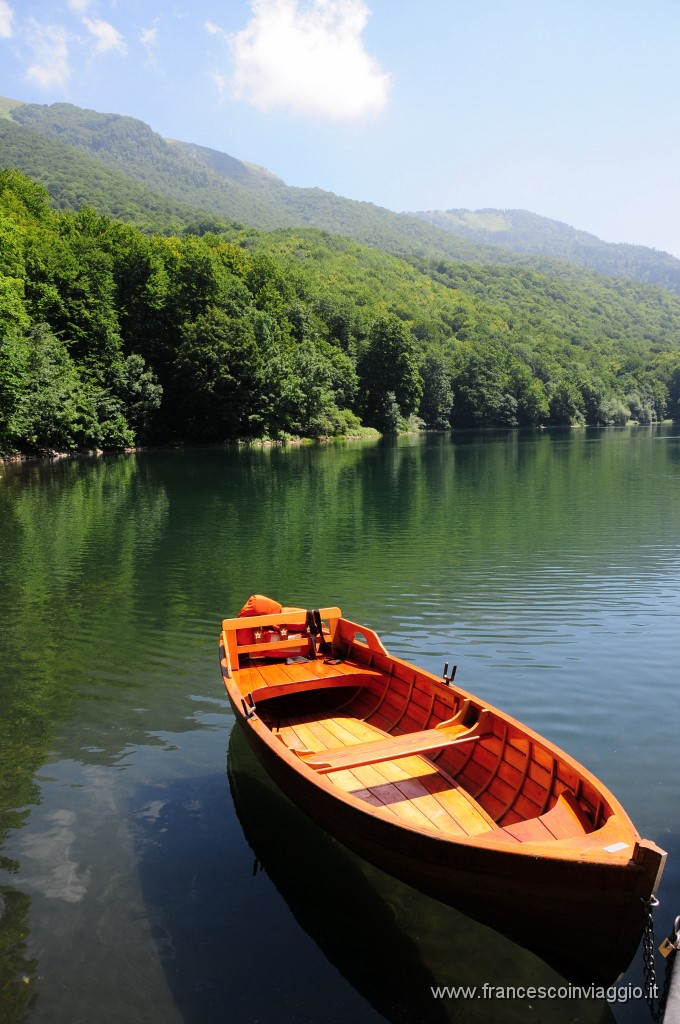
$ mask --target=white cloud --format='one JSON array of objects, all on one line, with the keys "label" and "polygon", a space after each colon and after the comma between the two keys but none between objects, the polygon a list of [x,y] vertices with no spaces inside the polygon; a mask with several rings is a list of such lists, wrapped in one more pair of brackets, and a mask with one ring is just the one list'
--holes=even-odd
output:
[{"label": "white cloud", "polygon": [[123,37],[119,31],[109,23],[100,19],[82,18],[83,23],[96,40],[95,53],[102,53],[114,50],[122,54],[126,53],[126,45]]},{"label": "white cloud", "polygon": [[0,38],[10,38],[12,35],[12,30],[13,10],[7,0],[0,0]]},{"label": "white cloud", "polygon": [[154,28],[145,29],[140,32],[139,40],[145,47],[154,48],[157,44],[157,27],[152,27]]},{"label": "white cloud", "polygon": [[229,76],[217,72],[208,72],[209,76],[213,82],[213,83],[221,97],[225,92],[229,83]]},{"label": "white cloud", "polygon": [[147,29],[143,29],[140,33],[139,38],[140,42],[146,49],[150,57],[157,49],[158,45],[158,31],[156,26]]},{"label": "white cloud", "polygon": [[245,29],[228,38],[235,66],[232,82],[235,95],[264,111],[285,107],[298,113],[350,120],[377,115],[386,107],[392,78],[365,49],[362,36],[370,12],[362,0],[312,0],[302,8],[298,0],[251,0],[253,17]]},{"label": "white cloud", "polygon": [[158,30],[157,23],[152,26],[141,30],[138,39],[146,51],[146,64],[158,71],[158,55],[159,49]]},{"label": "white cloud", "polygon": [[92,0],[68,0],[68,7],[73,11],[82,15],[91,5]]},{"label": "white cloud", "polygon": [[215,35],[222,34],[222,30],[219,26],[212,22],[206,21],[204,24],[204,26],[209,33]]},{"label": "white cloud", "polygon": [[27,42],[32,54],[32,61],[28,65],[26,73],[27,79],[34,82],[41,88],[47,89],[65,86],[71,74],[69,63],[68,44],[69,37],[65,28],[60,25],[39,23],[31,18],[27,24]]}]

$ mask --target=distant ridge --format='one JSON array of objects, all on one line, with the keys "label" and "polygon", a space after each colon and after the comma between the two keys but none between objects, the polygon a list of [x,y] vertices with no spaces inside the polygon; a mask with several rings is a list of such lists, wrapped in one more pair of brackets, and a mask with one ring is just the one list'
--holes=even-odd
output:
[{"label": "distant ridge", "polygon": [[516,252],[565,260],[611,276],[629,277],[649,283],[659,284],[676,292],[680,291],[680,260],[668,253],[644,246],[625,243],[609,243],[588,232],[576,229],[564,223],[524,210],[483,209],[479,210],[452,209],[444,211],[423,211],[413,214],[439,228],[478,244],[503,246]]},{"label": "distant ridge", "polygon": [[251,163],[244,162],[219,151],[206,147],[171,139],[165,139],[168,145],[176,147],[180,156],[186,156],[209,168],[221,176],[245,182],[252,182],[260,178],[265,184],[280,185],[286,185],[283,181],[267,169]]},{"label": "distant ridge", "polygon": [[[2,163],[33,175],[36,167],[30,139],[37,136],[62,146],[69,146],[148,189],[181,205],[183,211],[193,207],[196,216],[210,212],[213,216],[266,230],[294,226],[315,227],[397,255],[413,254],[482,263],[511,262],[519,265],[527,260],[516,253],[473,244],[408,215],[398,214],[371,204],[346,199],[321,190],[289,187],[271,172],[202,146],[162,138],[145,123],[126,116],[100,113],[63,103],[47,106],[27,104],[12,109],[10,123],[28,133],[23,146],[18,136],[1,139]],[[104,205],[111,199],[104,194],[95,201],[84,199],[102,211],[116,214]],[[47,153],[43,146],[41,182],[51,174]],[[63,163],[63,153],[56,158],[57,163]],[[74,165],[70,174],[78,176]]]},{"label": "distant ridge", "polygon": [[66,103],[40,105],[0,98],[0,166],[16,167],[47,185],[58,207],[77,209],[86,202],[108,215],[132,221],[147,229],[161,230],[207,216],[266,230],[304,226],[326,231],[410,260],[453,260],[473,264],[524,267],[558,278],[570,277],[569,265],[612,277],[634,280],[680,293],[680,259],[647,247],[605,242],[588,233],[524,210],[457,210],[398,213],[369,203],[350,200],[316,188],[289,187],[271,171],[207,147],[161,137],[147,124],[129,116],[88,110]]}]

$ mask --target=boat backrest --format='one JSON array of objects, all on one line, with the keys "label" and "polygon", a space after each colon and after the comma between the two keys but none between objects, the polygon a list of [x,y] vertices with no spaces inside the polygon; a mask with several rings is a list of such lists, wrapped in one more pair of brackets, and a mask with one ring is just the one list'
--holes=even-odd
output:
[{"label": "boat backrest", "polygon": [[[307,610],[300,608],[283,608],[281,613],[225,619],[222,623],[222,630],[229,669],[239,667],[239,658],[244,655],[265,655],[269,657],[286,657],[298,651],[306,638]],[[320,619],[327,623],[328,634],[332,643],[341,614],[340,608],[335,607],[319,609]],[[284,626],[289,634],[295,629],[297,637],[281,639],[279,630]],[[252,631],[262,631],[262,637],[269,633],[270,637],[252,643]]]}]

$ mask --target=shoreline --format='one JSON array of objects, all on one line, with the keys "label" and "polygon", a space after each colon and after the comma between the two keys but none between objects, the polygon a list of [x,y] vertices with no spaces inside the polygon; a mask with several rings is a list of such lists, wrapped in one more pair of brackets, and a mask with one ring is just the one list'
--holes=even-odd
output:
[{"label": "shoreline", "polygon": [[297,446],[361,440],[376,440],[382,436],[377,430],[360,434],[351,434],[313,438],[291,437],[280,439],[239,439],[234,441],[203,444],[188,444],[178,443],[142,445],[123,448],[44,449],[36,452],[18,452],[0,455],[0,464],[17,464],[42,461],[51,462],[69,459],[99,458],[111,455],[135,454],[152,451],[180,451],[192,449],[219,449],[249,447],[274,447]]},{"label": "shoreline", "polygon": [[[376,440],[386,436],[371,427],[361,433],[313,438],[289,437],[278,439],[258,439],[250,438],[204,444],[190,444],[176,443],[143,445],[120,448],[45,449],[35,452],[17,452],[0,456],[0,465],[6,465],[70,459],[100,458],[110,455],[137,454],[142,452],[198,449],[202,450],[250,447],[276,447],[297,446],[364,440]],[[443,430],[427,429],[402,431],[393,436],[407,436],[415,434],[453,433],[464,433],[470,431],[495,431],[512,432],[526,430],[544,431],[548,430],[627,429],[633,427],[653,427],[674,422],[668,419],[642,424],[636,421],[630,421],[624,425],[579,424],[529,427],[478,427]]]}]

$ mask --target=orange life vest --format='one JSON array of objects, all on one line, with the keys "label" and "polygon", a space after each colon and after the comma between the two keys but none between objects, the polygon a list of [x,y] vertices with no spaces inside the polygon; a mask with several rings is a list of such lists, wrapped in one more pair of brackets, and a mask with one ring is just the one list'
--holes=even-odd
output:
[{"label": "orange life vest", "polygon": [[237,617],[244,617],[269,614],[279,614],[282,610],[282,605],[278,602],[263,595],[255,594],[250,596],[243,607],[239,612]]},{"label": "orange life vest", "polygon": [[[255,594],[250,596],[237,616],[245,618],[262,615],[280,614],[283,606],[278,602],[263,595]],[[263,642],[272,642],[285,638],[289,632],[300,635],[301,641],[305,635],[305,626],[297,625],[288,627],[284,626],[273,628],[262,627],[259,631],[259,639]],[[257,642],[254,629],[245,628],[237,631],[237,641],[239,645],[253,644]],[[306,653],[307,647],[303,644],[298,650],[294,648],[285,652],[284,656]],[[277,658],[282,656],[268,652],[262,655]]]}]

